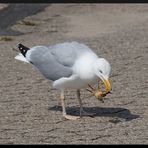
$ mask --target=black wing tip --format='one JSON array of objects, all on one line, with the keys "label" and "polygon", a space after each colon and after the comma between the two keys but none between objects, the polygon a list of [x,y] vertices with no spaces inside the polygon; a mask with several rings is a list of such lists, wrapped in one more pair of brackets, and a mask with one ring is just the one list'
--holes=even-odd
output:
[{"label": "black wing tip", "polygon": [[17,46],[20,50],[21,47],[25,47],[22,43],[18,43]]},{"label": "black wing tip", "polygon": [[17,44],[17,46],[18,48],[23,45],[22,42],[21,42]]},{"label": "black wing tip", "polygon": [[17,46],[24,57],[26,57],[26,54],[28,50],[29,50],[31,49],[27,47],[20,43],[18,43]]}]

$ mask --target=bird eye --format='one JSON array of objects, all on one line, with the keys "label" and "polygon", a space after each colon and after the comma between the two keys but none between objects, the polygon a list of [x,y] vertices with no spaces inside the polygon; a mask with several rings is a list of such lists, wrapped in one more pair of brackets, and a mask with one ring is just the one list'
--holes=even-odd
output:
[{"label": "bird eye", "polygon": [[103,73],[102,70],[99,70],[100,73]]}]

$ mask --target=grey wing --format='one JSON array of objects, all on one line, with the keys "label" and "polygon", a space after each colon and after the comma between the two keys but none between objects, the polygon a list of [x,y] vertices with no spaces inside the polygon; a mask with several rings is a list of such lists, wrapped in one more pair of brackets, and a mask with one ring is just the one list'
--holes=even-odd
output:
[{"label": "grey wing", "polygon": [[64,65],[58,62],[54,56],[55,55],[52,55],[49,49],[50,48],[45,47],[43,48],[44,47],[39,47],[38,49],[33,51],[30,57],[31,61],[35,67],[37,67],[42,74],[47,78],[54,81],[62,77],[68,77],[72,75],[72,71],[71,67],[64,66]]},{"label": "grey wing", "polygon": [[49,46],[48,48],[50,49],[51,53],[56,59],[58,62],[66,66],[72,66],[79,57],[80,56],[82,56],[80,55],[84,53],[85,52],[90,51],[92,50],[85,45],[77,42],[66,42],[64,43],[57,44],[53,46]]}]

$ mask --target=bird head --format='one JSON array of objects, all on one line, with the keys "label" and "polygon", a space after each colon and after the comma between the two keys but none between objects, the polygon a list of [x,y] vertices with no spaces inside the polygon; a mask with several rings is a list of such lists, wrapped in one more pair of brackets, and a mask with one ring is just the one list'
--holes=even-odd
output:
[{"label": "bird head", "polygon": [[94,69],[96,76],[100,78],[103,82],[105,86],[106,90],[106,94],[110,92],[112,88],[111,85],[109,78],[110,76],[111,71],[111,67],[109,63],[106,59],[102,58],[98,58],[95,63]]}]

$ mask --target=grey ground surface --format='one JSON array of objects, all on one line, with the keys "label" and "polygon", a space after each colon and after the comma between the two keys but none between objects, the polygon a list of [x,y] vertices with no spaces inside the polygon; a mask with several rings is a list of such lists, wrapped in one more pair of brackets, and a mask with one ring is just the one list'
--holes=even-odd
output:
[{"label": "grey ground surface", "polygon": [[[0,143],[3,144],[148,144],[148,138],[148,78],[147,80],[148,72],[148,4],[57,4],[51,4],[42,11],[31,16],[25,17],[22,21],[17,20],[11,27],[12,30],[23,33],[20,35],[7,37],[3,36],[0,37],[0,114]],[[21,42],[27,46],[31,47],[37,45],[51,45],[67,41],[76,41],[84,43],[90,47],[101,57],[108,59],[112,66],[112,75],[111,79],[113,88],[112,94],[108,95],[104,103],[102,103],[93,97],[89,97],[89,94],[84,88],[81,93],[84,104],[84,110],[97,113],[94,117],[84,117],[76,121],[64,120],[62,117],[60,102],[58,106],[58,103],[60,91],[52,89],[52,82],[44,78],[37,69],[26,63],[20,62],[14,59],[17,52],[11,49]],[[79,108],[75,90],[66,90],[67,104],[67,110],[69,114],[78,115]],[[5,41],[9,38],[12,41]],[[34,3],[31,7],[35,7]]]}]

